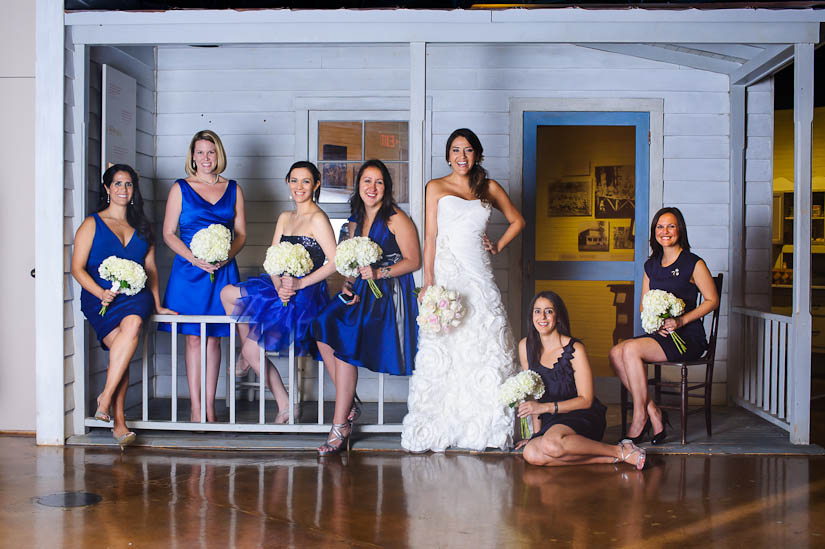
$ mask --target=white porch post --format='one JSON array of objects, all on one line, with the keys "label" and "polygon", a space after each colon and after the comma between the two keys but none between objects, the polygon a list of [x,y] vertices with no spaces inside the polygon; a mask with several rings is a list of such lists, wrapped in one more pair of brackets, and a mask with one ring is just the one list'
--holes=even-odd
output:
[{"label": "white porch post", "polygon": [[63,183],[64,179],[63,158],[64,49],[63,2],[59,0],[36,0],[36,53],[35,176],[36,201],[35,206],[35,263],[36,267],[35,298],[36,439],[38,444],[59,445],[64,444],[64,346],[63,313],[64,282],[63,277]]},{"label": "white porch post", "polygon": [[741,340],[742,317],[737,314],[737,319],[733,319],[733,308],[744,306],[745,222],[745,182],[744,178],[745,156],[746,108],[746,85],[732,85],[730,91],[730,153],[731,157],[730,170],[730,222],[729,267],[729,281],[727,285],[729,297],[729,340],[727,393],[729,402],[733,402],[738,397],[740,373],[743,363]]},{"label": "white porch post", "polygon": [[[425,127],[426,121],[426,42],[410,42],[410,108],[409,121],[410,135],[409,148],[410,170],[409,195],[411,210],[411,216],[417,227],[421,228],[419,235],[420,241],[423,248],[424,230],[424,218],[425,204],[424,195],[426,155],[425,141],[426,137]],[[422,271],[418,270],[414,274],[417,285],[422,283]],[[418,204],[420,208],[413,210],[412,206]]]},{"label": "white porch post", "polygon": [[811,374],[811,332],[812,328],[811,309],[811,211],[812,189],[812,137],[814,74],[814,48],[812,43],[797,43],[794,52],[794,216],[793,289],[793,337],[790,378],[791,402],[790,416],[791,422],[790,440],[795,444],[809,444]]}]

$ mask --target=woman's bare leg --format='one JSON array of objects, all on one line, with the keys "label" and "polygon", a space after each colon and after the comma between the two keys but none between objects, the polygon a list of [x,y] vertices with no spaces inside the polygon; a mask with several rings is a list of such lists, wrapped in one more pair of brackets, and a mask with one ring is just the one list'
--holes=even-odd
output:
[{"label": "woman's bare leg", "polygon": [[[277,403],[279,413],[289,409],[289,397],[282,380],[275,366],[269,359],[264,359],[267,366],[266,382]],[[256,374],[260,376],[260,352],[261,348],[251,339],[245,339],[241,353],[245,360]]]},{"label": "woman's bare leg", "polygon": [[103,391],[98,398],[98,409],[105,412],[109,412],[122,379],[126,373],[137,346],[143,321],[139,315],[128,315],[122,319],[119,325],[103,339],[103,343],[109,348],[109,362],[106,381]]}]

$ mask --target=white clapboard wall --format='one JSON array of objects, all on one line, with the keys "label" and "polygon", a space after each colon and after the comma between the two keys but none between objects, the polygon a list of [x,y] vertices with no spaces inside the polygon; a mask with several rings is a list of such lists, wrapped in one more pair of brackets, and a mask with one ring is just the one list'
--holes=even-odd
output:
[{"label": "white clapboard wall", "polygon": [[765,311],[771,311],[771,273],[773,170],[774,99],[772,78],[748,87],[747,96],[745,195],[745,264],[744,283],[745,307]]}]

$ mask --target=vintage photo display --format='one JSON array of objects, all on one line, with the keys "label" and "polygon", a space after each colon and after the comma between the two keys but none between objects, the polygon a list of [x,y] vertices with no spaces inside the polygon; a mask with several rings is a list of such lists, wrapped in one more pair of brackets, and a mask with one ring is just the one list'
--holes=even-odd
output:
[{"label": "vintage photo display", "polygon": [[577,216],[592,216],[592,191],[591,180],[589,176],[568,176],[561,180],[551,181],[548,185],[548,203],[547,216],[552,217]]},{"label": "vintage photo display", "polygon": [[631,218],[635,217],[635,167],[631,165],[619,165],[615,166],[595,166],[595,195],[594,202],[595,210],[593,215],[597,218]]}]

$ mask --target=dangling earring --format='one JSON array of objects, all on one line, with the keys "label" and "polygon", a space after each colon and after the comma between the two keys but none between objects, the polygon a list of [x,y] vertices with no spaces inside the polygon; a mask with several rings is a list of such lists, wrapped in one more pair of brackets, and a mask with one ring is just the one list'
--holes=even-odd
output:
[{"label": "dangling earring", "polygon": [[110,193],[107,192],[107,204],[111,203],[110,202]]},{"label": "dangling earring", "polygon": [[134,205],[134,200],[133,197],[130,201],[130,205]]}]

